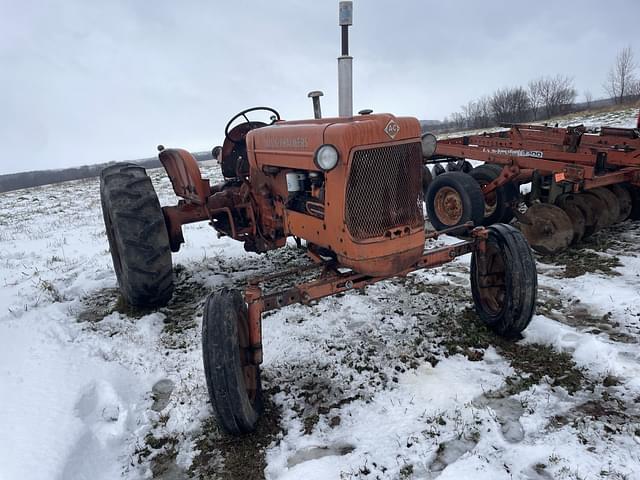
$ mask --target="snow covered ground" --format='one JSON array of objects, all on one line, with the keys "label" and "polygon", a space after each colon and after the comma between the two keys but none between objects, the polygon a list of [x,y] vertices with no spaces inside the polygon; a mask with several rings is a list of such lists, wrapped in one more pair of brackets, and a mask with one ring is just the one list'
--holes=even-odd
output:
[{"label": "snow covered ground", "polygon": [[[231,239],[218,239],[205,223],[185,228],[186,246],[174,257],[178,291],[169,306],[153,312],[132,311],[120,303],[101,216],[97,178],[0,194],[0,480],[35,479],[194,478],[352,479],[399,478],[551,479],[640,478],[640,222],[628,222],[598,234],[575,249],[553,258],[538,258],[540,290],[536,316],[520,341],[510,342],[496,337],[480,325],[471,307],[467,256],[444,267],[415,274],[305,306],[288,307],[264,317],[264,374],[268,410],[256,433],[235,440],[217,429],[208,401],[201,360],[200,331],[203,301],[208,293],[227,286],[241,286],[248,276],[275,271],[306,261],[293,246],[261,256],[247,253]],[[176,202],[168,180],[161,169],[149,171],[164,205]],[[622,114],[610,113],[611,125],[633,126],[633,110]],[[607,117],[584,119],[584,123],[607,124]],[[215,166],[207,166],[204,175],[218,179]]]}]

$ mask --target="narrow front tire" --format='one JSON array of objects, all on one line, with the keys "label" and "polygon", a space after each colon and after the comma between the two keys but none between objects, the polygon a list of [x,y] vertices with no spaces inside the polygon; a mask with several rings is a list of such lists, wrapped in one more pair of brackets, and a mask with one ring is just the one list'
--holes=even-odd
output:
[{"label": "narrow front tire", "polygon": [[537,293],[537,275],[534,257],[524,235],[514,227],[503,224],[496,224],[487,228],[489,232],[484,255],[474,250],[471,260],[471,287],[475,308],[481,320],[497,334],[510,338],[517,337],[529,324],[534,313]]},{"label": "narrow front tire", "polygon": [[218,293],[210,295],[205,304],[202,329],[203,362],[210,399],[220,426],[228,433],[235,435],[251,432],[255,429],[263,408],[260,367],[252,363],[247,306],[238,290],[224,290]]}]

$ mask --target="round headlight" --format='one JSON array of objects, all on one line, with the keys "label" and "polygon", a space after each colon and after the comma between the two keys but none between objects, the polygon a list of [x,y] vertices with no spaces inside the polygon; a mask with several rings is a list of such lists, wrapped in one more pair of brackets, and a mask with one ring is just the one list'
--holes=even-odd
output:
[{"label": "round headlight", "polygon": [[430,133],[425,133],[421,136],[422,152],[424,158],[429,158],[435,153],[437,141],[435,136]]},{"label": "round headlight", "polygon": [[317,150],[314,157],[314,162],[317,167],[324,171],[328,171],[332,169],[336,166],[338,162],[339,156],[337,149],[332,145],[325,144],[327,145],[321,145]]}]

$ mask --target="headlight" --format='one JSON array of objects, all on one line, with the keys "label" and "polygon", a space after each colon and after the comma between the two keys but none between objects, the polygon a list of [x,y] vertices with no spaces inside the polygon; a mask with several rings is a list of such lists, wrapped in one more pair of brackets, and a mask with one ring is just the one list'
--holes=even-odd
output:
[{"label": "headlight", "polygon": [[437,141],[435,136],[430,133],[426,133],[421,136],[422,152],[424,158],[430,158],[435,153]]},{"label": "headlight", "polygon": [[339,157],[338,150],[332,145],[326,144],[320,146],[316,151],[314,157],[314,162],[317,167],[324,171],[328,171],[332,169],[337,165]]}]

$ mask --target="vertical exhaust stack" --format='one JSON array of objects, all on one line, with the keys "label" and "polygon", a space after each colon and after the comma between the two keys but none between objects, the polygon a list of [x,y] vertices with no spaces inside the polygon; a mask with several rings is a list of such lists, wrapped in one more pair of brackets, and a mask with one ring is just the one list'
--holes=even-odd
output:
[{"label": "vertical exhaust stack", "polygon": [[348,28],[352,25],[353,9],[352,1],[339,1],[339,25],[341,26],[342,48],[341,56],[338,59],[338,108],[340,117],[353,117],[353,112],[352,58],[349,54],[348,33]]}]

